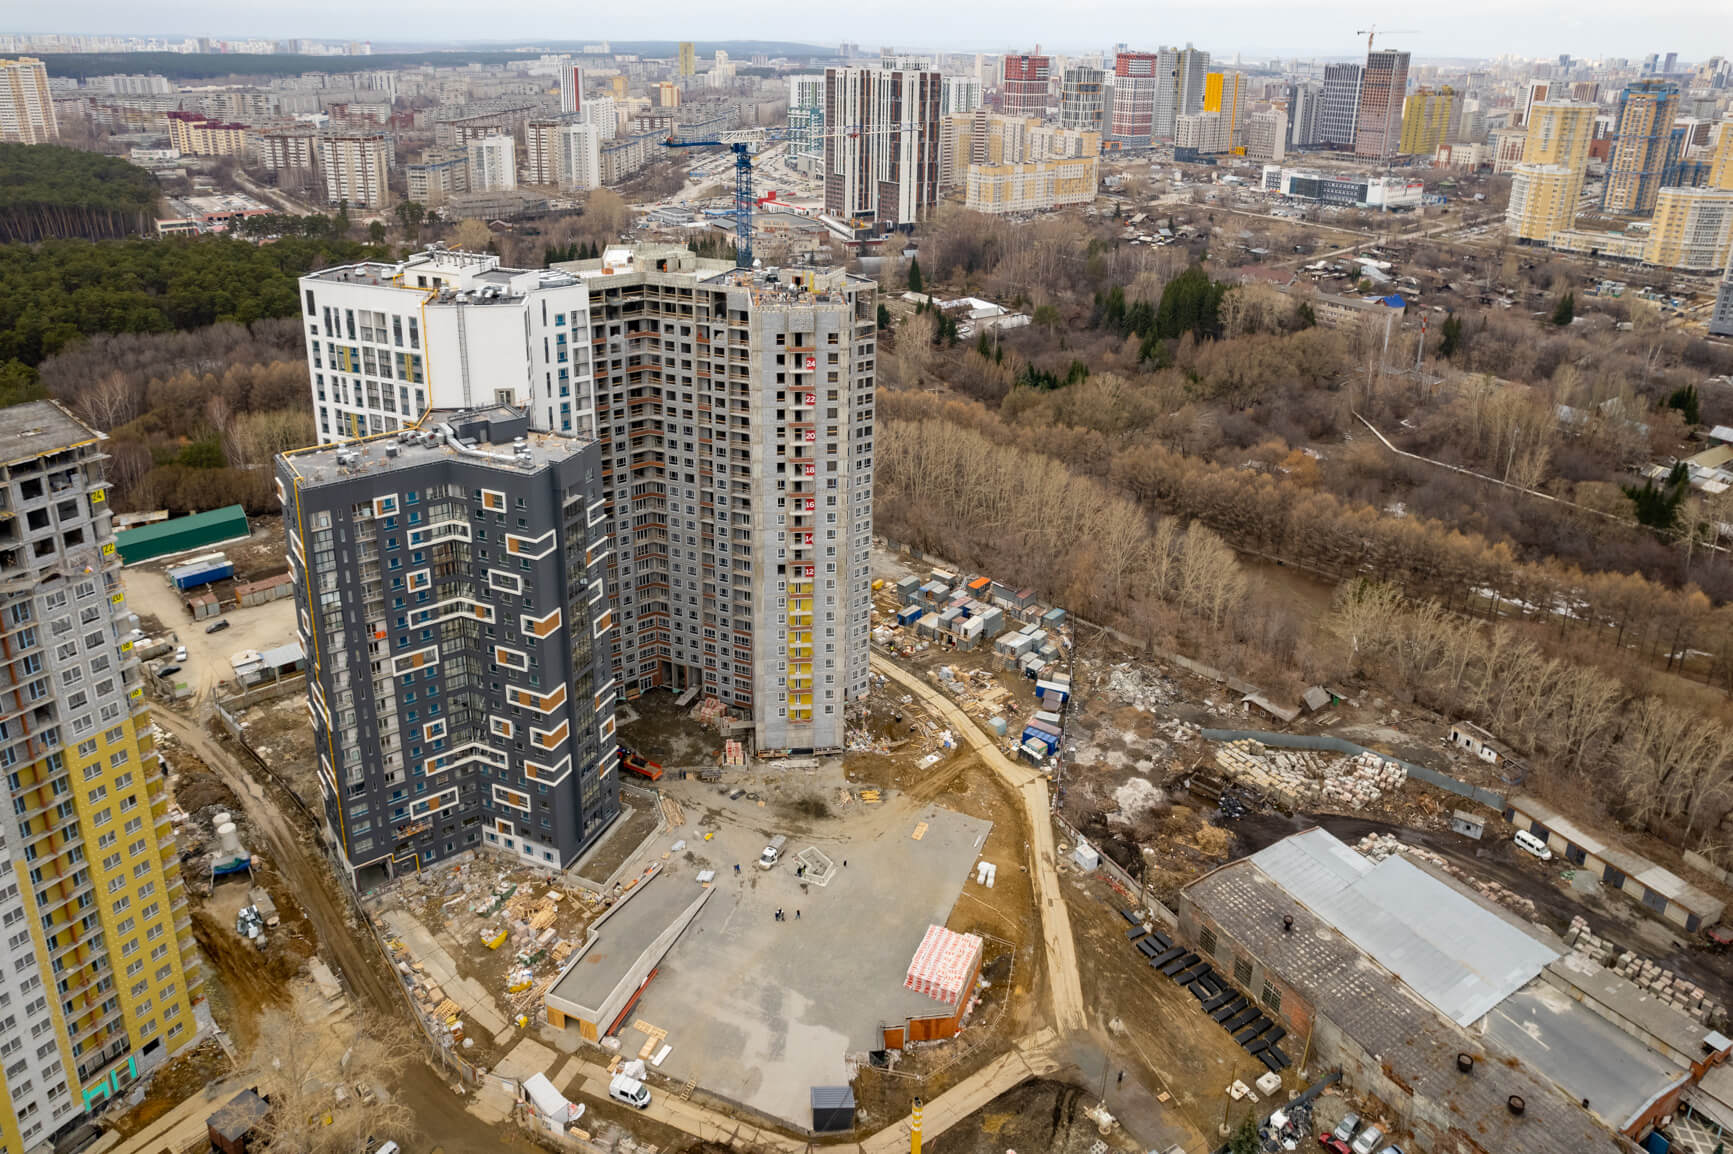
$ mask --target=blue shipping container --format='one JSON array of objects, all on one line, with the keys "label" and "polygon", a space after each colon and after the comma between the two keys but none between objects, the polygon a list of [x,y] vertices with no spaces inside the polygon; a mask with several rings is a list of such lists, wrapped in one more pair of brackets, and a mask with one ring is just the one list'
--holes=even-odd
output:
[{"label": "blue shipping container", "polygon": [[234,570],[233,564],[227,561],[220,563],[189,570],[177,571],[173,574],[173,583],[179,591],[185,591],[228,578],[233,576]]}]

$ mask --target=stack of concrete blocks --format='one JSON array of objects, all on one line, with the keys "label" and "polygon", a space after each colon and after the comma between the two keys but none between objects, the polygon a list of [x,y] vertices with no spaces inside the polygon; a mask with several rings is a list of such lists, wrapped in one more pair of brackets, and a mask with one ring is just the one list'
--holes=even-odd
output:
[{"label": "stack of concrete blocks", "polygon": [[1585,919],[1581,915],[1574,917],[1565,936],[1565,942],[1574,953],[1592,962],[1612,969],[1615,973],[1697,1021],[1716,1029],[1723,1029],[1729,1020],[1726,1007],[1712,999],[1704,989],[1684,977],[1593,933]]},{"label": "stack of concrete blocks", "polygon": [[1228,773],[1260,788],[1278,792],[1300,803],[1313,804],[1322,803],[1356,809],[1378,802],[1386,793],[1399,791],[1407,777],[1405,767],[1369,752],[1342,760],[1312,751],[1269,749],[1254,741],[1242,740],[1224,744],[1216,753],[1217,764]]},{"label": "stack of concrete blocks", "polygon": [[1495,881],[1478,878],[1464,871],[1438,853],[1400,841],[1393,834],[1366,834],[1356,845],[1357,851],[1376,862],[1397,853],[1425,862],[1467,886],[1488,899],[1535,921],[1539,921],[1539,911],[1535,902]]}]

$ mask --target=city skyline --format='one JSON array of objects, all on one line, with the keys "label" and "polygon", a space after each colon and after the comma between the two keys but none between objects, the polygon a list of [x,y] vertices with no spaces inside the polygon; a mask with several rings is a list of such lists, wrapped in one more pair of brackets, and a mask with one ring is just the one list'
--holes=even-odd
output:
[{"label": "city skyline", "polygon": [[[1228,5],[1225,21],[1220,11],[1152,13],[1124,3],[1094,3],[1068,8],[1062,20],[1048,8],[1020,0],[994,10],[998,18],[990,40],[968,9],[950,11],[895,0],[885,13],[901,34],[886,40],[904,51],[1019,53],[1036,44],[1052,54],[1075,54],[1106,50],[1118,42],[1141,48],[1192,41],[1220,56],[1350,58],[1364,54],[1364,28],[1378,16],[1361,5],[1286,6],[1255,2]],[[378,5],[364,11],[331,7],[264,8],[240,17],[234,7],[195,0],[144,12],[106,0],[83,0],[19,21],[7,30],[19,34],[373,40],[375,52],[397,47],[509,48],[546,43],[641,39],[642,30],[630,13],[600,15],[568,34],[551,36],[545,21],[451,3]],[[1639,58],[1649,52],[1676,51],[1698,43],[1715,9],[1707,3],[1672,3],[1635,9],[1598,0],[1586,5],[1499,5],[1477,0],[1445,23],[1402,34],[1394,26],[1430,23],[1419,17],[1394,17],[1387,47],[1409,51],[1417,61],[1515,57]],[[824,14],[803,13],[799,19],[778,21],[775,40],[823,47],[845,42],[877,47],[856,25]],[[677,3],[663,24],[688,39],[722,43],[753,39],[718,9]],[[1084,20],[1099,30],[1097,40],[1080,39],[1077,28]],[[1732,50],[1706,46],[1691,56],[1700,60]],[[400,40],[407,19],[426,37]],[[1015,26],[1014,36],[997,31]]]}]

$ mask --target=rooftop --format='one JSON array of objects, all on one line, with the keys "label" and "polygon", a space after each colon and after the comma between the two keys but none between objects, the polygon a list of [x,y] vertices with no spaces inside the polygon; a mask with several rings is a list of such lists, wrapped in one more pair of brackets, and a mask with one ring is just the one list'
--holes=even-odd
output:
[{"label": "rooftop", "polygon": [[1251,858],[1260,871],[1385,968],[1403,980],[1416,994],[1459,1025],[1470,1025],[1535,976],[1560,952],[1527,934],[1398,854],[1374,863],[1323,830],[1313,829],[1279,841]]},{"label": "rooftop", "polygon": [[589,442],[579,437],[530,431],[524,412],[503,405],[485,409],[429,411],[414,428],[349,442],[324,444],[283,454],[285,462],[305,484],[336,483],[364,473],[402,469],[448,460],[519,472],[532,472],[562,461]]},{"label": "rooftop", "polygon": [[[1475,1150],[1529,1154],[1612,1154],[1628,1147],[1549,1081],[1522,1064],[1498,1059],[1476,1036],[1442,1017],[1335,927],[1296,899],[1264,867],[1261,853],[1220,868],[1186,886],[1185,895],[1224,930],[1299,990],[1354,1043],[1379,1060],[1389,1079],[1428,1101],[1427,1118],[1468,1138]],[[1455,1055],[1465,1052],[1479,1059],[1470,1074],[1458,1072]],[[1525,1098],[1525,1114],[1511,1115],[1505,1100],[1513,1093]],[[1295,918],[1292,933],[1284,931],[1283,915]]]},{"label": "rooftop", "polygon": [[1689,1071],[1677,1066],[1610,1021],[1583,1007],[1563,991],[1538,980],[1499,1004],[1486,1018],[1485,1038],[1532,1068],[1543,1072],[1569,1094],[1588,1103],[1588,1109],[1610,1127],[1622,1131],[1660,1096],[1689,1077]]},{"label": "rooftop", "polygon": [[35,458],[101,439],[103,435],[83,424],[54,401],[43,400],[23,403],[0,409],[0,463],[10,464]]},{"label": "rooftop", "polygon": [[643,956],[660,937],[706,899],[711,891],[695,883],[695,873],[672,862],[643,883],[591,930],[589,941],[549,990],[549,996],[598,1014],[621,983],[631,977]]},{"label": "rooftop", "polygon": [[1550,806],[1529,795],[1519,795],[1508,800],[1507,804],[1588,853],[1615,867],[1631,879],[1702,916],[1707,925],[1720,918],[1724,903],[1649,859],[1628,851],[1579,825]]}]

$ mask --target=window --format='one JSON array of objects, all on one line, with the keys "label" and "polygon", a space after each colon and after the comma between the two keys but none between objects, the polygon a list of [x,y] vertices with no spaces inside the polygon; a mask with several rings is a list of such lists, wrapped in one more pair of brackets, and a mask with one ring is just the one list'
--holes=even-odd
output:
[{"label": "window", "polygon": [[1242,955],[1236,955],[1233,965],[1235,980],[1242,985],[1249,985],[1252,977],[1252,964],[1249,958]]},{"label": "window", "polygon": [[1200,930],[1199,939],[1200,952],[1213,957],[1217,953],[1218,941],[1213,928],[1205,927]]},{"label": "window", "polygon": [[1281,1005],[1281,992],[1273,986],[1267,978],[1263,984],[1260,999],[1264,1005],[1273,1010],[1280,1011]]}]

